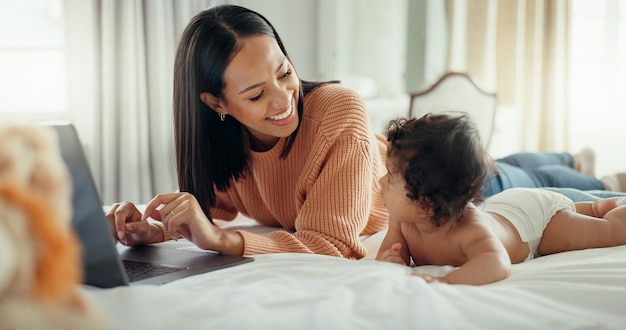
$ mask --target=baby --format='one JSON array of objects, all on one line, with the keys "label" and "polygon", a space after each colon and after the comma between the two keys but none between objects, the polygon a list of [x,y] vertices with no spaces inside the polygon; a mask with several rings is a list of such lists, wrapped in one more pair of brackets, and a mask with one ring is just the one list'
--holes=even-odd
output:
[{"label": "baby", "polygon": [[626,198],[618,197],[589,202],[575,203],[561,194],[538,188],[518,188],[506,190],[482,202],[480,196],[483,180],[488,173],[493,173],[492,160],[482,147],[476,126],[466,114],[428,114],[420,118],[394,120],[388,125],[387,139],[390,143],[387,155],[387,173],[381,180],[385,204],[390,214],[389,228],[375,259],[407,265],[448,265],[459,267],[442,277],[421,276],[429,282],[479,285],[502,280],[509,276],[512,263],[519,263],[538,256],[573,250],[606,247],[626,244],[626,205]]}]

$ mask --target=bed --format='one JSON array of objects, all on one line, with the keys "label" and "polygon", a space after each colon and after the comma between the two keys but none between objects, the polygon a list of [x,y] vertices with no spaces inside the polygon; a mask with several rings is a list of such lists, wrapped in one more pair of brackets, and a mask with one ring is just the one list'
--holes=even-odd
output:
[{"label": "bed", "polygon": [[[113,329],[399,329],[623,329],[626,324],[626,246],[568,252],[539,258],[513,266],[511,277],[503,281],[483,286],[428,284],[418,277],[410,275],[414,272],[442,275],[452,267],[422,266],[413,268],[373,260],[383,236],[382,232],[361,239],[372,253],[362,260],[347,260],[335,257],[287,253],[254,256],[254,262],[186,278],[159,286],[137,286],[102,289],[85,286],[80,289],[102,312]],[[242,228],[262,234],[276,229],[259,225],[253,220],[241,217],[232,222],[220,222],[220,226]],[[193,244],[184,240],[159,243],[168,248],[198,250]]]}]

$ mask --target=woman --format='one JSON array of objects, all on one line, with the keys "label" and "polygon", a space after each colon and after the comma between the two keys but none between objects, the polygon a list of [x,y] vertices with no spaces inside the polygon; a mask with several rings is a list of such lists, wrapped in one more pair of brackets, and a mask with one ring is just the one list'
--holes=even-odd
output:
[{"label": "woman", "polygon": [[[384,173],[385,141],[371,132],[365,107],[356,93],[332,83],[313,83],[300,80],[276,31],[262,15],[238,6],[218,6],[205,11],[193,18],[183,34],[176,55],[174,89],[174,111],[176,154],[180,193],[159,194],[147,206],[144,216],[130,203],[115,204],[106,215],[116,228],[116,238],[129,245],[162,241],[169,238],[187,238],[199,247],[233,255],[285,252],[315,253],[358,259],[368,254],[359,239],[359,234],[371,234],[386,228],[388,215],[383,206],[378,180]],[[296,232],[276,231],[266,237],[243,231],[227,231],[211,224],[211,218],[233,219],[240,212],[266,225],[290,229]],[[149,216],[159,221],[145,221]]]},{"label": "woman", "polygon": [[[385,172],[386,140],[372,133],[369,126],[367,112],[357,94],[334,83],[316,83],[300,80],[275,29],[261,14],[238,6],[226,5],[210,8],[194,17],[182,35],[176,56],[174,82],[174,122],[177,168],[180,192],[160,194],[148,203],[143,216],[133,203],[115,203],[107,214],[117,240],[128,246],[159,242],[172,238],[186,238],[201,248],[231,255],[249,255],[280,252],[314,253],[357,259],[368,254],[358,237],[362,234],[371,234],[387,228],[388,214],[383,204],[378,180]],[[266,225],[284,228],[263,236],[241,230],[227,231],[212,224],[212,218],[232,220],[239,212]]]}]

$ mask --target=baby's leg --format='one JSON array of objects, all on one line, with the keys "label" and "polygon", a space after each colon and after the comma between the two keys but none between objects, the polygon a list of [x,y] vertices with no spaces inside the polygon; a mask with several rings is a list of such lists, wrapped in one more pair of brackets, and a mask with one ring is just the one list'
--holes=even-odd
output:
[{"label": "baby's leg", "polygon": [[593,215],[597,217],[603,217],[610,211],[614,209],[619,206],[626,205],[626,197],[614,197],[612,198],[602,199],[592,202]]},{"label": "baby's leg", "polygon": [[626,222],[626,205],[623,204],[619,205],[612,209],[607,212],[606,213],[606,214],[602,217],[608,221],[619,222]]},{"label": "baby's leg", "polygon": [[594,217],[567,210],[558,211],[551,219],[545,229],[538,248],[539,254],[544,255],[567,251],[594,248],[608,247],[620,245],[626,245],[626,205],[616,207],[612,210],[606,213],[605,218]]}]

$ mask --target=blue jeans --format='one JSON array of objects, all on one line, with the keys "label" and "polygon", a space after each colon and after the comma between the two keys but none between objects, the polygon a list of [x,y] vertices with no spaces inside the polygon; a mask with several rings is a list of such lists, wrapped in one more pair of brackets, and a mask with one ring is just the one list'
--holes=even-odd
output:
[{"label": "blue jeans", "polygon": [[602,182],[594,177],[577,172],[574,168],[574,159],[570,153],[535,153],[521,152],[496,160],[497,172],[489,174],[483,187],[483,197],[487,197],[513,187],[522,187],[545,188],[564,194],[576,202],[618,196],[626,196],[624,193],[606,191]]}]

